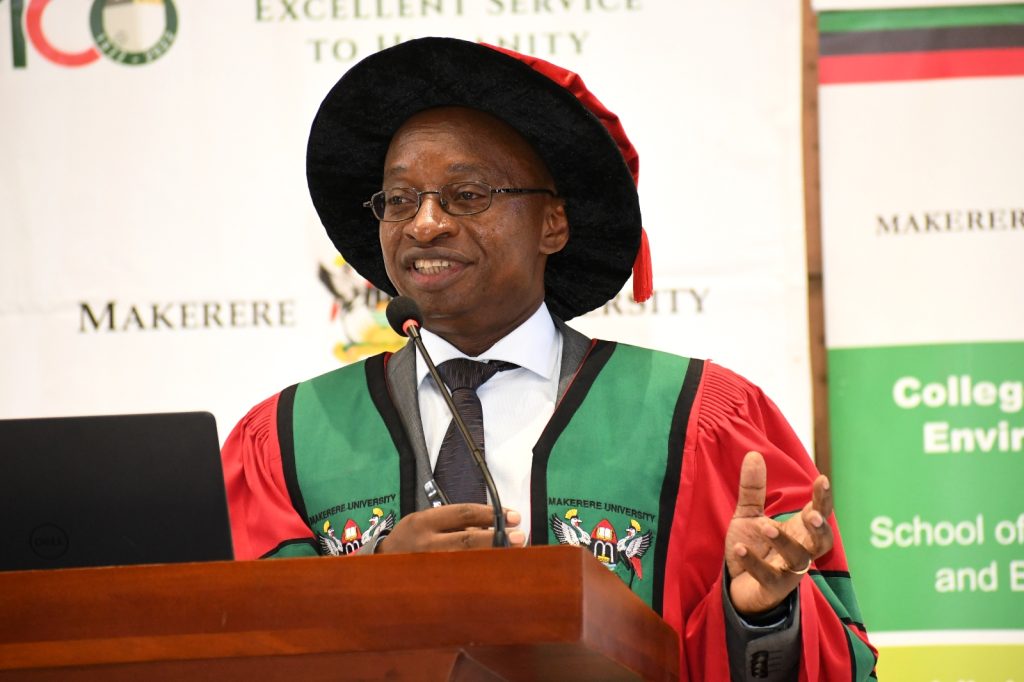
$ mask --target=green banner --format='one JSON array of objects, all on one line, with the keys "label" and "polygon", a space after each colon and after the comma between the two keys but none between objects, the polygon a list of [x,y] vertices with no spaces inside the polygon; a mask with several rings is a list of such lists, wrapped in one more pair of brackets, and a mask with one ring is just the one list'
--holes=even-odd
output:
[{"label": "green banner", "polygon": [[1024,397],[1024,343],[979,343],[835,349],[829,351],[831,421],[836,505],[853,575],[859,584],[871,586],[859,595],[865,619],[872,631],[1011,629],[1024,627]]}]

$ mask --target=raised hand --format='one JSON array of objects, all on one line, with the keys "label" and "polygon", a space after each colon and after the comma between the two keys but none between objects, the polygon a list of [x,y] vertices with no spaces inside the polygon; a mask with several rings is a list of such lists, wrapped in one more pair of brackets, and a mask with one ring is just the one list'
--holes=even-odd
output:
[{"label": "raised hand", "polygon": [[766,516],[764,512],[767,473],[764,459],[760,453],[749,451],[742,462],[737,507],[726,534],[725,547],[725,562],[731,579],[730,596],[734,607],[740,614],[751,615],[768,611],[781,603],[797,586],[813,560],[828,552],[833,547],[833,534],[827,520],[833,511],[833,501],[827,476],[821,475],[812,484],[811,499],[798,514],[781,523]]},{"label": "raised hand", "polygon": [[[377,553],[452,551],[493,547],[493,531],[490,527],[493,521],[493,508],[488,505],[465,503],[431,508],[404,516],[377,548]],[[525,534],[516,528],[522,519],[518,512],[505,510],[510,545],[515,547],[525,544]]]}]

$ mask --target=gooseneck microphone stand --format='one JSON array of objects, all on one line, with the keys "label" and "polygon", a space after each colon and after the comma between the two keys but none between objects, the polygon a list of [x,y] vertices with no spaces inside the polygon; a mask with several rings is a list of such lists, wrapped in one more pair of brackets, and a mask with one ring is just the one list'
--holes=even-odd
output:
[{"label": "gooseneck microphone stand", "polygon": [[438,372],[423,343],[419,330],[422,320],[422,315],[415,301],[407,296],[398,296],[389,303],[386,314],[390,324],[396,332],[411,339],[425,363],[432,378],[445,401],[456,425],[469,449],[476,464],[482,474],[486,488],[492,503],[494,515],[494,547],[508,547],[509,543],[506,531],[505,516],[497,490],[481,449],[476,444],[457,408],[447,387]]}]

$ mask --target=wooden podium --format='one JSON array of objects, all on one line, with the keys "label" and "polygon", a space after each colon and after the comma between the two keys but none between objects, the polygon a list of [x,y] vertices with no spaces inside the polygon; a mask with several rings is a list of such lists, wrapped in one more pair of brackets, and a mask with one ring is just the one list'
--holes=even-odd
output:
[{"label": "wooden podium", "polygon": [[292,682],[323,680],[678,680],[679,640],[674,631],[589,554],[576,548],[554,546],[454,553],[133,566],[0,573],[0,680],[285,680]]}]

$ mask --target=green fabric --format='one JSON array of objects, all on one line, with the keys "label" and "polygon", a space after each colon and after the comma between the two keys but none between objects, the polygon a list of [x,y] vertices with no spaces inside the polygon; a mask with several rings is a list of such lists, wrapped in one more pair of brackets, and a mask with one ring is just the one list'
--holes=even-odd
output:
[{"label": "green fabric", "polygon": [[863,624],[863,618],[854,591],[851,578],[846,575],[823,575],[816,573],[812,573],[812,578],[835,612],[842,618],[848,619],[859,624]]},{"label": "green fabric", "polygon": [[293,428],[295,435],[295,468],[311,530],[317,537],[329,542],[332,537],[340,540],[348,553],[358,548],[356,541],[369,527],[373,519],[380,523],[391,514],[396,522],[400,512],[400,476],[399,459],[388,429],[370,397],[367,386],[364,362],[358,362],[300,384],[296,390],[293,411]]},{"label": "green fabric", "polygon": [[[655,582],[661,580],[655,561],[655,548],[673,419],[689,361],[684,357],[618,344],[572,418],[553,446],[546,466],[548,505],[532,512],[547,515],[548,543],[559,543],[550,520],[565,520],[570,509],[575,509],[583,530],[592,537],[589,549],[651,606]],[[373,523],[397,522],[400,509],[400,473],[398,452],[367,388],[364,363],[357,363],[298,385],[292,410],[295,439],[295,470],[311,531],[316,535],[322,553],[350,553],[359,549],[358,537]],[[285,545],[275,556],[307,556],[311,550],[300,545]],[[621,554],[634,538],[634,562]]]},{"label": "green fabric", "polygon": [[[660,580],[654,558],[659,518],[661,493],[668,461],[668,444],[673,416],[689,362],[686,358],[619,344],[571,421],[552,448],[547,467],[547,480],[549,544],[559,543],[555,528],[575,517],[580,520],[579,529],[590,535],[590,550],[650,606],[655,580]],[[640,575],[631,570],[632,563],[617,550],[616,542],[649,534],[649,544],[639,559]],[[641,526],[637,532],[633,522]]]},{"label": "green fabric", "polygon": [[951,27],[1024,24],[1024,4],[989,5],[882,10],[821,12],[818,21],[820,33]]},{"label": "green fabric", "polygon": [[847,637],[850,643],[851,649],[853,653],[853,662],[854,666],[853,679],[865,679],[872,676],[877,662],[875,655],[867,644],[853,632],[850,626],[844,625]]}]

